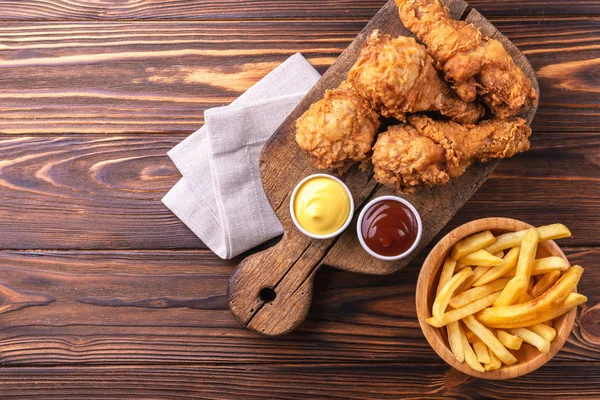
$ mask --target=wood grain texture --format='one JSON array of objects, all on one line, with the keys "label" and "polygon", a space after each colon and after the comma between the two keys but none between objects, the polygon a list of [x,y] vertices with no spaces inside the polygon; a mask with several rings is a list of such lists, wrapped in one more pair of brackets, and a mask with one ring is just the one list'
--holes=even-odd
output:
[{"label": "wood grain texture", "polygon": [[[203,244],[159,201],[179,178],[179,173],[166,155],[167,151],[181,141],[185,136],[137,135],[130,136],[98,135],[77,135],[73,136],[0,137],[0,193],[0,249],[77,249],[130,248],[135,249],[204,248]],[[572,229],[575,236],[564,243],[570,246],[600,246],[600,211],[597,206],[600,199],[600,136],[592,134],[559,136],[537,131],[532,137],[532,150],[503,162],[450,223],[444,232],[472,219],[488,216],[513,217],[538,226],[560,220]]]},{"label": "wood grain texture", "polygon": [[114,132],[191,133],[203,123],[202,112],[207,108],[228,104],[292,54],[300,51],[323,71],[352,39],[348,32],[358,32],[364,24],[359,22],[274,22],[267,25],[263,22],[222,21],[218,22],[180,22],[176,24],[155,22],[121,23],[67,23],[35,24],[12,23],[0,26],[0,69],[3,89],[0,95],[0,133],[20,134],[39,133],[105,133]]},{"label": "wood grain texture", "polygon": [[[506,382],[485,382],[467,378],[439,360],[422,336],[414,314],[414,289],[420,261],[414,261],[404,272],[387,277],[365,276],[324,268],[318,272],[315,298],[307,320],[298,331],[276,341],[262,338],[240,327],[228,311],[225,296],[228,278],[237,260],[225,262],[206,251],[0,251],[0,281],[16,290],[49,293],[57,302],[2,314],[0,321],[1,398],[311,398],[534,398],[599,398],[600,311],[595,264],[600,257],[598,247],[572,247],[566,253],[572,261],[589,267],[579,289],[590,297],[565,347],[547,366],[527,376]],[[120,249],[200,248],[204,246],[158,201],[179,176],[164,153],[203,123],[202,112],[211,106],[227,104],[291,54],[300,50],[323,73],[386,0],[265,1],[109,0],[0,0],[0,133],[12,135],[0,137],[0,248]],[[518,218],[536,225],[556,221],[566,222],[575,236],[560,243],[572,246],[600,246],[598,130],[600,119],[597,97],[599,2],[586,0],[564,1],[474,0],[470,2],[525,52],[538,74],[541,86],[541,105],[534,124],[534,150],[503,163],[451,222],[448,228],[478,217],[500,215]]]},{"label": "wood grain texture", "polygon": [[194,399],[287,399],[292,400],[300,398],[337,399],[388,399],[409,398],[438,399],[525,398],[596,399],[600,394],[600,376],[590,363],[572,363],[543,368],[525,377],[507,381],[483,381],[469,378],[441,364],[386,363],[365,366],[348,364],[336,365],[329,364],[295,365],[216,366],[212,365],[176,366],[151,365],[147,366],[95,367],[82,368],[74,367],[46,368],[39,367],[4,368],[0,380],[4,395],[9,398],[30,399],[36,398],[103,399],[127,398]]},{"label": "wood grain texture", "polygon": [[[0,256],[1,282],[17,290],[43,292],[53,296],[57,300],[45,306],[28,308],[2,314],[0,321],[0,356],[3,366],[115,365],[184,364],[237,365],[278,364],[311,366],[315,364],[361,364],[364,372],[377,363],[443,364],[423,337],[415,312],[415,287],[418,273],[426,252],[402,272],[388,276],[367,276],[325,268],[317,273],[315,296],[308,318],[297,331],[275,340],[257,335],[240,326],[228,310],[225,293],[229,276],[236,261],[223,261],[207,251],[1,251]],[[578,263],[587,268],[578,290],[589,297],[588,303],[581,307],[574,331],[563,349],[547,366],[600,361],[600,295],[596,288],[600,272],[595,266],[600,255],[599,248],[566,248],[565,252],[572,263]],[[565,376],[576,377],[576,371],[564,368]]]},{"label": "wood grain texture", "polygon": [[[339,237],[326,240],[311,240],[298,231],[290,217],[290,196],[297,182],[309,175],[319,172],[313,165],[312,160],[300,150],[295,140],[296,120],[313,104],[323,98],[326,90],[338,87],[358,57],[364,42],[375,29],[391,35],[410,35],[409,31],[400,22],[395,2],[390,0],[373,18],[309,92],[265,144],[260,157],[261,177],[267,198],[282,224],[284,231],[283,239],[274,247],[243,259],[232,275],[228,289],[229,307],[240,323],[252,330],[270,336],[282,335],[294,329],[306,318],[312,297],[314,273],[324,264],[348,271],[381,275],[393,273],[405,267],[415,255],[422,250],[476,191],[498,164],[498,160],[472,166],[461,176],[445,185],[422,189],[411,195],[403,195],[419,212],[423,226],[421,239],[413,253],[400,260],[386,261],[376,259],[364,251],[356,235],[356,216],[351,224]],[[540,92],[533,68],[520,51],[475,9],[467,10],[468,4],[461,0],[445,0],[450,15],[479,27],[482,33],[499,41],[530,80],[535,91]],[[371,198],[387,195],[399,195],[395,189],[378,185],[371,175],[356,166],[339,178],[351,189],[356,211]],[[529,125],[533,120],[538,104],[536,103],[520,115]],[[265,299],[262,290],[272,291],[274,297]]]},{"label": "wood grain texture", "polygon": [[[202,125],[204,109],[229,103],[294,52],[302,52],[321,73],[325,71],[366,24],[367,20],[341,20],[260,21],[114,22],[72,22],[50,23],[9,22],[0,24],[0,134],[143,133],[191,133]],[[596,18],[526,19],[495,19],[494,24],[524,52],[536,70],[541,88],[541,102],[533,126],[533,130],[562,134],[576,132],[597,132],[600,121],[597,96],[600,86],[595,74],[600,64],[600,21]]]},{"label": "wood grain texture", "polygon": [[39,137],[11,137],[0,140],[0,184],[2,195],[0,199],[0,230],[3,235],[0,247],[28,249],[47,248],[187,248],[204,246],[159,200],[179,180],[180,174],[165,153],[184,138],[154,136],[150,138],[90,136]]},{"label": "wood grain texture", "polygon": [[[385,4],[386,0],[303,0],[283,1],[279,0],[263,1],[256,0],[250,1],[220,0],[198,1],[194,2],[183,0],[131,0],[125,1],[99,0],[92,2],[81,0],[1,0],[0,5],[0,19],[11,20],[91,20],[140,19],[171,19],[175,20],[221,18],[251,19],[264,18],[354,18],[370,18]],[[600,15],[600,5],[594,0],[577,0],[569,2],[568,6],[561,2],[537,0],[522,1],[516,0],[506,0],[499,2],[492,2],[485,0],[474,0],[469,3],[487,16],[525,16]]]},{"label": "wood grain texture", "polygon": [[20,291],[13,289],[6,285],[0,284],[0,314],[19,310],[30,307],[41,306],[47,305],[55,300],[52,296],[40,292],[24,291]]}]

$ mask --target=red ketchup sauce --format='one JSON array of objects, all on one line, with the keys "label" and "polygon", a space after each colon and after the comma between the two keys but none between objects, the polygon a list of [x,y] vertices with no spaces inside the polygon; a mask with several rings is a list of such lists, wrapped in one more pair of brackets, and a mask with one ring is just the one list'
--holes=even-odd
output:
[{"label": "red ketchup sauce", "polygon": [[365,212],[362,222],[361,233],[365,243],[373,252],[383,256],[396,256],[402,254],[412,246],[416,239],[418,232],[418,225],[416,217],[410,209],[402,203],[392,200],[384,200],[374,204]]}]

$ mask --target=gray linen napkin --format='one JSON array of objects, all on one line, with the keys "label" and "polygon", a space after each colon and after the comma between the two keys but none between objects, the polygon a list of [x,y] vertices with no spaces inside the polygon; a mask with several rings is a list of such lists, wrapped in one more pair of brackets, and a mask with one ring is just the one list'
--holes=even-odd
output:
[{"label": "gray linen napkin", "polygon": [[161,200],[179,218],[214,252],[221,258],[228,259],[283,233],[281,225],[271,208],[262,188],[258,160],[261,149],[266,141],[320,77],[319,73],[299,54],[295,54],[275,69],[228,106],[205,110],[205,125],[167,153],[184,176]]}]

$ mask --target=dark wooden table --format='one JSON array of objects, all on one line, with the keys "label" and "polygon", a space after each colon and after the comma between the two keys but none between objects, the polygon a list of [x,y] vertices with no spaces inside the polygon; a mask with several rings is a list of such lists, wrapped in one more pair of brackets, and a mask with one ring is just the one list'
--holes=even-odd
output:
[{"label": "dark wooden table", "polygon": [[566,398],[600,398],[600,1],[474,0],[470,2],[523,50],[535,68],[541,85],[541,104],[533,126],[532,151],[501,163],[495,173],[449,224],[446,231],[474,218],[505,215],[538,225],[560,221],[572,228],[573,238],[561,241],[570,260],[587,268],[579,289],[589,297],[563,350],[547,366],[522,378],[501,382],[475,380],[448,367],[427,344],[419,328],[414,309],[415,280],[424,254],[405,271],[389,277],[362,276],[324,268],[317,276],[316,295],[308,320],[294,333],[278,339],[262,338],[239,326],[228,310],[225,293],[229,276],[239,259],[224,262],[212,254],[159,200],[180,177],[165,153],[203,123],[203,109],[227,104],[291,54],[300,51],[323,73],[381,6],[385,0],[308,1],[62,0],[0,0],[0,282],[13,289],[0,294],[0,309],[10,301],[43,303],[49,294],[55,302],[4,313],[0,316],[0,397],[89,398],[308,398],[495,397],[528,398],[539,396]]}]

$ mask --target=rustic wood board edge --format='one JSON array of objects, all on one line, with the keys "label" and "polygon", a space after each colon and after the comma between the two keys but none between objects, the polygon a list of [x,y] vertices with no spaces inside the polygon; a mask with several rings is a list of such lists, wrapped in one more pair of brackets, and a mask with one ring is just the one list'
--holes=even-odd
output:
[{"label": "rustic wood board edge", "polygon": [[[244,259],[232,274],[228,289],[228,300],[231,311],[240,323],[253,331],[270,336],[285,334],[296,328],[307,316],[312,298],[313,280],[316,271],[323,263],[343,270],[379,275],[394,273],[405,267],[415,255],[427,245],[483,183],[500,161],[471,166],[464,175],[444,186],[423,189],[413,195],[405,196],[419,211],[424,222],[423,240],[411,257],[395,262],[377,260],[369,256],[359,245],[355,234],[356,212],[354,222],[340,237],[326,240],[313,240],[300,233],[294,226],[288,211],[290,195],[295,184],[303,177],[320,171],[313,167],[308,157],[300,151],[294,140],[296,119],[314,102],[321,98],[326,90],[338,86],[345,78],[347,72],[356,59],[364,41],[375,28],[394,35],[412,35],[400,22],[394,0],[390,0],[365,27],[284,122],[264,147],[260,161],[261,175],[266,194],[285,230],[282,240],[273,247]],[[487,20],[462,0],[445,0],[452,16],[457,19],[463,19],[480,27],[485,34],[502,42],[515,61],[532,80],[535,88],[539,89],[534,70],[520,51]],[[371,198],[394,193],[394,190],[377,184],[370,173],[365,173],[354,167],[341,177],[353,193],[356,210]],[[530,124],[537,109],[537,104],[521,116]]]}]

